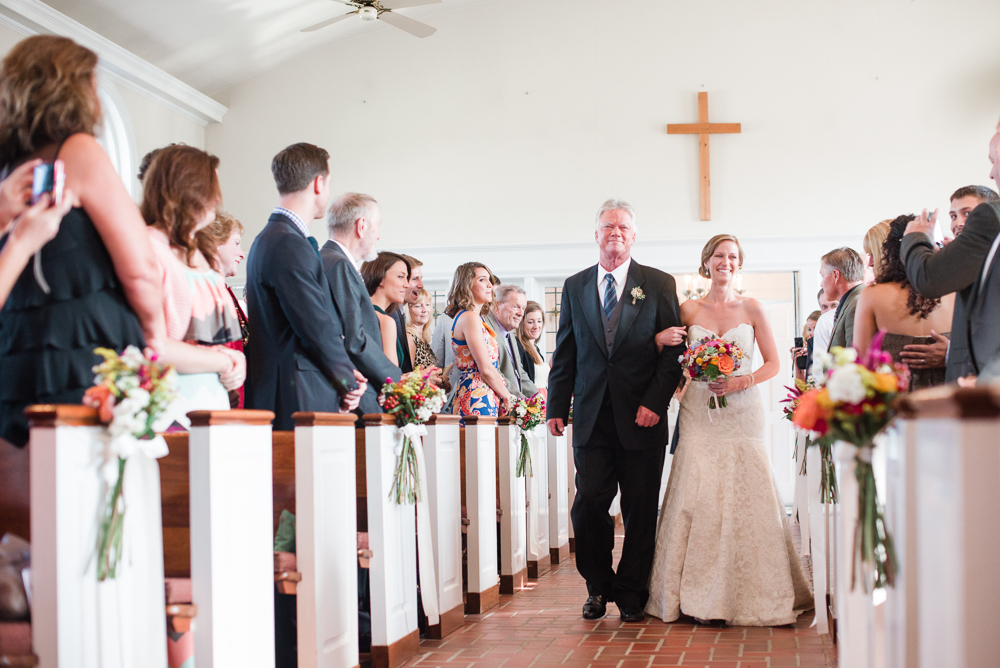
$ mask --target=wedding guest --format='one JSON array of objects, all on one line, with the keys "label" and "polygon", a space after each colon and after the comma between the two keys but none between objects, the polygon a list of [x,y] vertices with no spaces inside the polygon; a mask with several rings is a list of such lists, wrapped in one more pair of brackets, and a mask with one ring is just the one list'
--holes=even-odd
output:
[{"label": "wedding guest", "polygon": [[328,240],[320,251],[336,314],[343,328],[345,348],[352,362],[368,381],[368,387],[358,409],[363,415],[381,412],[377,399],[387,378],[398,382],[402,371],[386,357],[383,347],[383,339],[378,317],[360,271],[363,262],[375,260],[378,256],[375,248],[380,236],[381,217],[378,203],[371,196],[357,193],[348,193],[335,199],[327,214]]},{"label": "wedding guest", "polygon": [[451,334],[456,366],[460,371],[454,402],[455,412],[461,415],[480,415],[497,417],[501,408],[508,411],[512,404],[512,396],[500,371],[500,351],[495,330],[488,326],[482,314],[484,307],[488,307],[494,297],[490,271],[483,264],[472,262],[461,266],[455,277],[456,291],[456,305],[460,310],[455,313]]},{"label": "wedding guest", "polygon": [[406,310],[407,318],[407,335],[409,352],[415,368],[426,369],[433,367],[440,367],[440,362],[430,345],[432,334],[432,311],[430,295],[426,290],[422,289],[418,291],[416,302],[407,304]]},{"label": "wedding guest", "polygon": [[364,263],[361,268],[361,274],[374,308],[378,315],[383,348],[385,355],[392,364],[398,367],[404,359],[405,338],[402,342],[396,335],[397,320],[389,314],[400,308],[405,301],[409,289],[410,267],[407,261],[400,255],[390,252],[380,252],[374,261]]},{"label": "wedding guest", "polygon": [[[819,303],[821,315],[816,325],[813,338],[810,342],[810,349],[808,352],[811,358],[815,350],[828,350],[832,336],[836,310],[839,304],[839,300],[832,300],[827,298],[824,290],[821,288],[817,297]],[[811,363],[807,368],[811,368]]]},{"label": "wedding guest", "polygon": [[827,297],[838,301],[830,343],[830,347],[850,347],[853,341],[854,321],[857,298],[863,287],[864,266],[860,255],[851,248],[843,247],[829,252],[821,258],[821,284]]},{"label": "wedding guest", "polygon": [[[220,208],[216,213],[216,220],[196,236],[201,251],[215,271],[225,278],[237,276],[239,264],[246,258],[241,246],[242,236],[245,232],[243,225],[234,217]],[[232,288],[226,283],[226,289],[234,304],[240,327],[240,338],[224,345],[229,348],[245,354],[248,340],[248,331],[245,312]],[[244,409],[244,388],[242,384],[236,391],[230,391],[231,409]]]},{"label": "wedding guest", "polygon": [[[804,344],[801,348],[793,348],[793,367],[796,378],[805,380],[811,363],[813,348],[813,342],[816,325],[822,314],[818,310],[810,313],[803,326],[802,333],[802,337]],[[799,357],[806,357],[804,362],[799,361]]]},{"label": "wedding guest", "polygon": [[[920,295],[908,281],[900,253],[901,243],[906,226],[916,216],[904,215],[892,221],[890,234],[883,245],[882,258],[875,285],[864,290],[858,299],[854,328],[854,343],[859,350],[867,350],[872,339],[881,330],[887,330],[881,349],[892,354],[896,361],[903,361],[900,356],[904,346],[914,343],[928,344],[933,342],[933,335],[950,327],[954,308],[954,294],[938,299],[926,298]],[[910,391],[943,384],[947,381],[944,364],[937,368],[911,370]],[[942,336],[949,336],[951,332],[944,332]]]},{"label": "wedding guest", "polygon": [[466,263],[456,268],[449,290],[445,310],[439,316],[432,335],[431,348],[435,355],[443,364],[443,369],[447,371],[447,380],[450,386],[446,403],[446,408],[451,404],[458,386],[459,374],[458,368],[455,366],[454,349],[450,343],[451,335],[451,330],[455,315],[463,309],[458,303],[462,285],[459,280],[468,270],[468,265],[477,263]]},{"label": "wedding guest", "polygon": [[960,188],[953,193],[950,198],[950,227],[953,237],[957,237],[964,229],[968,216],[976,207],[985,202],[994,202],[1000,200],[998,193],[986,186],[971,185]]},{"label": "wedding guest", "polygon": [[[65,169],[65,195],[70,207],[54,237],[41,248],[39,259],[27,264],[12,287],[0,317],[3,340],[0,352],[0,437],[22,448],[30,436],[23,408],[34,403],[80,403],[86,389],[93,384],[92,368],[100,359],[92,350],[101,346],[121,352],[127,345],[147,346],[162,354],[166,336],[157,263],[143,220],[105,152],[93,137],[102,117],[95,82],[97,55],[68,39],[52,35],[37,35],[20,41],[4,57],[0,74],[0,173],[23,184],[32,165],[61,159]],[[16,233],[5,239],[14,254]]]},{"label": "wedding guest", "polygon": [[523,369],[516,346],[516,333],[522,319],[527,300],[525,291],[517,285],[502,285],[494,289],[494,298],[490,311],[484,318],[487,325],[495,332],[499,346],[499,368],[511,393],[523,398],[528,398],[537,393],[537,388]]},{"label": "wedding guest", "polygon": [[531,381],[535,384],[539,391],[543,391],[547,386],[547,380],[549,368],[538,348],[538,343],[544,334],[545,314],[539,302],[527,301],[523,317],[517,331],[517,342],[520,360],[523,368]]},{"label": "wedding guest", "polygon": [[[411,267],[409,289],[406,296],[405,305],[409,305],[415,303],[419,291],[424,289],[423,278],[423,262],[409,255],[400,254],[408,263]],[[391,314],[397,323],[397,335],[403,347],[404,357],[401,366],[404,372],[412,371],[414,367],[414,362],[410,354],[406,329],[406,317],[405,308],[399,308]]]},{"label": "wedding guest", "polygon": [[[909,282],[923,298],[938,299],[950,293],[957,293],[951,329],[954,344],[947,357],[946,379],[950,382],[979,373],[988,361],[1000,354],[1000,273],[994,270],[996,250],[1000,242],[1000,202],[983,202],[969,213],[961,232],[951,243],[936,252],[932,237],[937,212],[929,215],[926,210],[907,225],[901,247],[901,256]],[[1000,178],[1000,123],[989,144],[989,157],[992,165],[991,177],[996,184]]]},{"label": "wedding guest", "polygon": [[345,349],[342,326],[337,318],[316,240],[310,237],[307,222],[324,216],[330,191],[329,154],[323,149],[305,142],[286,147],[274,157],[271,167],[279,196],[279,203],[250,249],[247,260],[247,293],[249,339],[248,358],[251,369],[246,387],[246,407],[275,411],[274,430],[294,430],[292,414],[298,411],[353,411],[368,388],[364,376],[354,368]]},{"label": "wedding guest", "polygon": [[864,285],[874,285],[879,271],[879,266],[881,262],[882,246],[889,233],[890,225],[893,220],[889,219],[879,222],[868,230],[863,239],[863,250],[866,256],[866,263],[864,273]]},{"label": "wedding guest", "polygon": [[196,235],[214,221],[221,196],[217,174],[218,158],[193,147],[177,145],[163,148],[153,159],[145,175],[141,211],[159,266],[168,341],[161,360],[173,364],[179,372],[179,396],[156,428],[160,431],[191,425],[186,413],[193,410],[225,410],[230,408],[229,391],[235,391],[243,385],[246,373],[245,356],[224,345],[242,338],[234,300],[230,296],[223,277],[213,269],[199,248]]}]

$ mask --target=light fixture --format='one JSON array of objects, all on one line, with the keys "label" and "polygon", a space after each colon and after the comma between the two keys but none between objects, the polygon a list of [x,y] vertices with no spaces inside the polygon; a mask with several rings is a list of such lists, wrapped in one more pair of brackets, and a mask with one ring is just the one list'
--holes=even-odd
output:
[{"label": "light fixture", "polygon": [[378,10],[371,6],[367,6],[359,9],[358,14],[362,20],[367,21],[375,21],[378,17]]}]

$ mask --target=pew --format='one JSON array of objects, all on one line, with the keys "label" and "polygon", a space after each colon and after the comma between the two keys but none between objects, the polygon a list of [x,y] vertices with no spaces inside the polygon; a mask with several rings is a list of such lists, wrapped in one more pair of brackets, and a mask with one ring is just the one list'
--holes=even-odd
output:
[{"label": "pew", "polygon": [[483,416],[464,416],[465,427],[461,443],[465,473],[462,486],[462,497],[468,514],[467,551],[467,589],[465,614],[480,614],[499,605],[499,581],[497,557],[496,504],[497,497],[496,482],[497,419]]},{"label": "pew", "polygon": [[511,595],[524,588],[527,576],[527,564],[526,545],[527,531],[525,477],[516,477],[517,462],[521,443],[518,429],[514,425],[514,419],[510,417],[499,417],[497,435],[497,480],[500,504],[500,594]]},{"label": "pew", "polygon": [[527,501],[527,571],[529,579],[537,579],[551,570],[551,558],[549,534],[549,482],[547,445],[548,446],[546,426],[541,425],[526,434],[531,454],[533,475],[525,480]]}]

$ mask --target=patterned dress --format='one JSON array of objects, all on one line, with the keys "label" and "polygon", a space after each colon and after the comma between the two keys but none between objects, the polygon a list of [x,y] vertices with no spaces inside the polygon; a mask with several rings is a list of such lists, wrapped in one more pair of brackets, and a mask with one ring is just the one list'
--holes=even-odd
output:
[{"label": "patterned dress", "polygon": [[[477,415],[497,417],[499,413],[500,401],[498,395],[484,380],[468,346],[466,341],[454,338],[454,325],[464,311],[457,313],[452,325],[452,344],[455,355],[455,366],[459,372],[459,379],[454,402],[456,414],[465,415]],[[499,371],[499,349],[496,336],[492,329],[483,320],[482,332],[491,364]]]}]

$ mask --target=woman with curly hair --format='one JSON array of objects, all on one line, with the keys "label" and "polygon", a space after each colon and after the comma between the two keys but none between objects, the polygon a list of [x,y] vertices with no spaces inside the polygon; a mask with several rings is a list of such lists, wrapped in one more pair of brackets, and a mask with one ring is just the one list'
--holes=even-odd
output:
[{"label": "woman with curly hair", "polygon": [[[901,361],[900,354],[905,346],[912,344],[932,344],[939,332],[948,337],[950,328],[954,306],[954,294],[938,299],[923,298],[909,283],[900,253],[901,243],[906,226],[916,216],[904,215],[892,220],[889,233],[882,246],[881,261],[874,264],[878,267],[875,285],[865,288],[858,300],[854,332],[854,345],[858,350],[865,351],[878,331],[888,331],[882,345],[884,350],[891,353],[896,361]],[[911,369],[910,391],[945,383],[945,366],[937,368]]]}]

